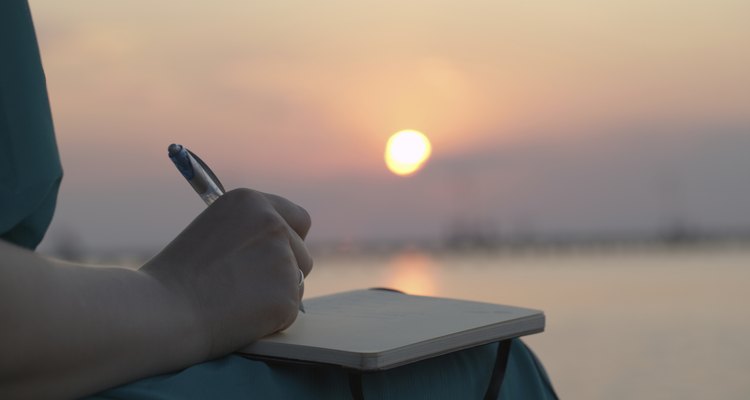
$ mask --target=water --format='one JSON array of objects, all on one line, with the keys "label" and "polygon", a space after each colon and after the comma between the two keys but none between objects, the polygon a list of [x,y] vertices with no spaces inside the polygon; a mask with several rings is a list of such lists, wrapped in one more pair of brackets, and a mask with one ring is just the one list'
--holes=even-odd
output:
[{"label": "water", "polygon": [[750,248],[718,248],[648,249],[614,252],[568,252],[520,255],[465,253],[453,255],[431,255],[415,251],[380,257],[331,257],[317,259],[314,272],[306,282],[307,297],[351,289],[379,286],[393,287],[410,293],[443,296],[514,305],[545,310],[547,318],[547,331],[525,339],[544,363],[562,399],[750,399],[750,312]]}]

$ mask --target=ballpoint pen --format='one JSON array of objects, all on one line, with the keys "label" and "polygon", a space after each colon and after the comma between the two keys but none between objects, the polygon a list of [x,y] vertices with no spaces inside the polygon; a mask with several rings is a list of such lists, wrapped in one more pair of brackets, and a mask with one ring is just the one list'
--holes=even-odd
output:
[{"label": "ballpoint pen", "polygon": [[224,194],[225,190],[220,181],[207,165],[196,155],[183,146],[176,144],[171,144],[168,148],[168,153],[170,158],[180,172],[207,205],[211,205],[214,201]]},{"label": "ballpoint pen", "polygon": [[[207,205],[211,205],[216,200],[225,193],[225,189],[219,180],[209,167],[196,155],[183,146],[178,144],[171,144],[168,148],[168,155],[180,172]],[[304,274],[299,269],[299,286],[301,287],[304,282]],[[300,311],[305,312],[304,305],[300,302]]]}]

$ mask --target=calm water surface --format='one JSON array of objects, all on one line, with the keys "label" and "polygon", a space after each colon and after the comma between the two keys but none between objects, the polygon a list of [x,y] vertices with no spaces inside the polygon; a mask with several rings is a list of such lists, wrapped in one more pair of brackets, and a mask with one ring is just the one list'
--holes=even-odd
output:
[{"label": "calm water surface", "polygon": [[426,294],[514,305],[545,310],[547,318],[547,332],[528,337],[526,341],[542,359],[562,399],[750,399],[750,312],[750,248],[722,248],[648,249],[613,252],[569,252],[519,255],[466,253],[450,255],[434,255],[413,251],[387,256],[317,258],[314,272],[306,282],[307,297],[351,289],[384,286],[400,289],[413,294]]}]

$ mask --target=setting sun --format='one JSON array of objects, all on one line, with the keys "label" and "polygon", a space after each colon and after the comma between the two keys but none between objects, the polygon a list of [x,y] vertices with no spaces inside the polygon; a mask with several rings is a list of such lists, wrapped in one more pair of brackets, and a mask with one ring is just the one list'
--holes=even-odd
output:
[{"label": "setting sun", "polygon": [[390,171],[397,175],[406,176],[412,174],[422,167],[426,160],[430,157],[431,151],[431,145],[427,137],[420,132],[413,130],[404,130],[396,133],[391,136],[386,144],[385,157],[385,161],[387,166]]}]

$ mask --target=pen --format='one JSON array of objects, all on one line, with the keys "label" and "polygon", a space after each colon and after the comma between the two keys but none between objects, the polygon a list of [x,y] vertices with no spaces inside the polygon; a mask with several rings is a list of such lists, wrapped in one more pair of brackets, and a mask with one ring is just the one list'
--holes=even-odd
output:
[{"label": "pen", "polygon": [[[183,146],[178,144],[171,144],[168,148],[168,155],[179,171],[205,203],[207,206],[211,204],[226,192],[218,178],[208,166],[196,155]],[[300,288],[304,282],[304,275],[300,269],[299,272],[300,280],[299,284]],[[302,302],[300,302],[300,311],[305,312]]]},{"label": "pen", "polygon": [[208,166],[196,155],[183,146],[176,144],[171,144],[168,149],[169,158],[171,159],[179,171],[185,178],[206,204],[210,205],[225,192],[224,187]]}]

